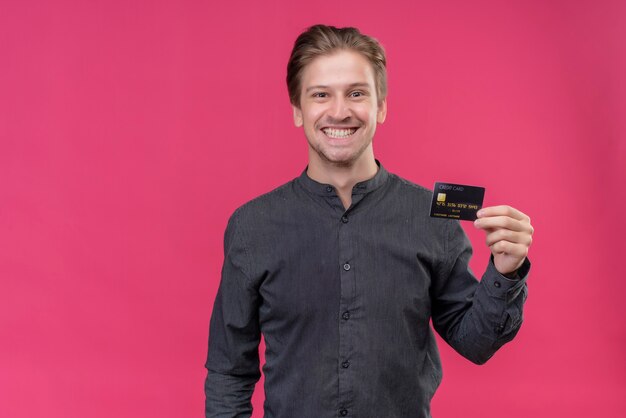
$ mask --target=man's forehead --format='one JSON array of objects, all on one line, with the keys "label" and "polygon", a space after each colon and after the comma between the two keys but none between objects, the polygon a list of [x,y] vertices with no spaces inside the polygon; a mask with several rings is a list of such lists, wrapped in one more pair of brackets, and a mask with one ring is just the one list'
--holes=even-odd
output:
[{"label": "man's forehead", "polygon": [[304,89],[308,89],[312,86],[342,86],[347,87],[355,85],[374,87],[374,72],[372,67],[367,59],[357,52],[345,50],[342,50],[334,53],[317,57],[304,68],[302,80]]}]

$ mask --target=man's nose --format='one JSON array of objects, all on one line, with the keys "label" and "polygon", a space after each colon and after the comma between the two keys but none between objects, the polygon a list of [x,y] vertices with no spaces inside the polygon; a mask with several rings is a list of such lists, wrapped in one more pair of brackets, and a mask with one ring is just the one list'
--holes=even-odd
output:
[{"label": "man's nose", "polygon": [[341,121],[347,119],[351,114],[349,103],[345,98],[339,96],[334,98],[329,112],[329,116],[336,120]]}]

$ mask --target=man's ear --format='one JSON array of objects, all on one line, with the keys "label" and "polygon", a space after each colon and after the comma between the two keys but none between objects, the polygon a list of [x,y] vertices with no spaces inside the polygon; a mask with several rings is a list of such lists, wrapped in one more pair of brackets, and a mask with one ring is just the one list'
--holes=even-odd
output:
[{"label": "man's ear", "polygon": [[381,124],[385,121],[387,112],[387,106],[386,99],[383,99],[378,105],[377,117],[377,121],[380,125]]},{"label": "man's ear", "polygon": [[303,119],[302,114],[302,110],[294,105],[292,105],[293,111],[293,113],[294,123],[296,127],[302,127],[303,123]]}]

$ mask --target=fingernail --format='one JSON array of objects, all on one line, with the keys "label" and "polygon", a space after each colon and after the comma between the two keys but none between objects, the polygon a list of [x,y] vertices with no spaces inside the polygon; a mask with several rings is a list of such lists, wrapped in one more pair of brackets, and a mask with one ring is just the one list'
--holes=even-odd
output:
[{"label": "fingernail", "polygon": [[477,218],[474,222],[474,226],[477,227],[478,227],[479,223],[479,221]]},{"label": "fingernail", "polygon": [[480,210],[477,212],[477,216],[480,217],[482,216],[483,212],[484,211]]}]

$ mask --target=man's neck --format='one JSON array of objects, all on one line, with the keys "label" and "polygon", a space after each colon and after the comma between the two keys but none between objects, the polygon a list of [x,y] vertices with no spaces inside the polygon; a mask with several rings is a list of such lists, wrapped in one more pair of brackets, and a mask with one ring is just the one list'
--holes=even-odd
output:
[{"label": "man's neck", "polygon": [[307,174],[310,178],[320,183],[329,184],[334,186],[343,204],[344,208],[348,209],[351,204],[352,189],[356,184],[370,179],[374,177],[378,171],[378,167],[372,153],[368,158],[361,158],[349,165],[339,165],[324,161],[313,161],[310,157]]}]

